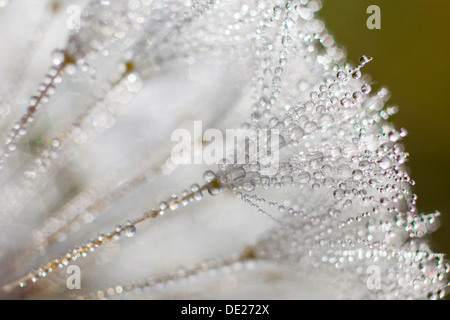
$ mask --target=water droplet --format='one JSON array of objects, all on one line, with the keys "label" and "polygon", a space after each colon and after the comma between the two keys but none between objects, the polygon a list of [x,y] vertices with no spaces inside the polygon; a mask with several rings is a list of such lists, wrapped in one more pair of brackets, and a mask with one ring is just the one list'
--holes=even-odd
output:
[{"label": "water droplet", "polygon": [[347,76],[347,74],[345,72],[341,71],[339,71],[336,76],[337,76],[338,79],[342,80],[346,78]]},{"label": "water droplet", "polygon": [[197,184],[193,184],[190,189],[193,194],[193,198],[197,201],[200,201],[203,197],[203,195],[201,191],[200,190],[200,186]]},{"label": "water droplet", "polygon": [[134,236],[136,232],[136,229],[134,225],[128,225],[130,226],[126,226],[123,230],[124,235],[130,238]]},{"label": "water droplet", "polygon": [[295,26],[295,22],[292,18],[289,18],[285,19],[283,24],[285,29],[291,29]]},{"label": "water droplet", "polygon": [[52,62],[54,66],[58,66],[62,64],[64,62],[65,58],[64,52],[60,50],[56,50],[53,52],[52,61]]},{"label": "water droplet", "polygon": [[349,99],[345,98],[341,99],[340,102],[341,106],[345,108],[349,108],[351,107],[351,103]]},{"label": "water droplet", "polygon": [[354,170],[352,173],[354,179],[357,180],[361,180],[363,177],[363,172],[360,170]]},{"label": "water droplet", "polygon": [[275,20],[279,20],[280,19],[283,12],[283,10],[279,5],[275,5],[273,9],[274,17]]},{"label": "water droplet", "polygon": [[361,75],[361,71],[358,69],[356,69],[352,74],[352,78],[355,79],[360,79],[362,74]]},{"label": "water droplet", "polygon": [[204,173],[203,178],[206,183],[210,183],[216,176],[214,172],[209,170]]},{"label": "water droplet", "polygon": [[352,97],[357,101],[361,99],[362,97],[362,93],[359,91],[357,91],[353,93]]},{"label": "water droplet", "polygon": [[162,203],[161,201],[158,207],[160,211],[160,215],[163,215],[167,209],[168,207],[168,203],[166,201],[162,201]]},{"label": "water droplet", "polygon": [[297,141],[301,139],[304,135],[305,134],[304,130],[300,127],[295,127],[295,128],[291,130],[290,138],[295,141]]},{"label": "water droplet", "polygon": [[360,62],[361,66],[363,66],[372,60],[373,59],[368,57],[364,55],[360,57]]},{"label": "water droplet", "polygon": [[344,197],[344,191],[342,189],[338,189],[336,190],[335,190],[333,194],[336,199],[338,200],[342,200]]},{"label": "water droplet", "polygon": [[378,162],[381,168],[385,170],[389,169],[391,167],[392,163],[390,159],[388,159],[390,158],[386,156],[384,157],[379,161]]},{"label": "water droplet", "polygon": [[362,93],[366,94],[366,95],[370,93],[372,89],[370,84],[364,84],[361,88]]}]

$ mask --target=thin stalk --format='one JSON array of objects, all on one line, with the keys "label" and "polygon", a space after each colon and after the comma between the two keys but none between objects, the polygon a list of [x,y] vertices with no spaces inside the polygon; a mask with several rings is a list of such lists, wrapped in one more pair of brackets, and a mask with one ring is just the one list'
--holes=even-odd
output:
[{"label": "thin stalk", "polygon": [[138,290],[149,290],[166,286],[170,283],[179,282],[212,270],[227,268],[239,263],[247,263],[258,259],[255,255],[253,248],[247,246],[241,253],[225,258],[221,258],[204,262],[196,266],[183,270],[181,270],[157,277],[144,279],[121,285],[117,285],[103,290],[98,290],[92,293],[83,296],[79,296],[74,299],[78,300],[91,300],[115,297]]},{"label": "thin stalk", "polygon": [[6,293],[10,293],[13,289],[23,287],[30,283],[35,283],[38,279],[46,277],[49,273],[53,272],[57,267],[61,268],[68,265],[79,258],[84,257],[95,250],[96,248],[119,238],[122,233],[124,233],[129,237],[133,236],[136,231],[135,226],[149,219],[157,217],[164,214],[167,209],[171,209],[173,211],[179,208],[180,204],[186,205],[190,202],[196,200],[198,201],[202,199],[202,192],[206,190],[215,189],[220,189],[220,185],[215,178],[212,181],[200,187],[195,184],[193,189],[191,186],[191,191],[180,198],[172,199],[157,209],[153,209],[147,212],[141,217],[128,222],[126,226],[119,226],[113,231],[104,235],[101,235],[85,244],[78,247],[70,251],[65,255],[57,258],[47,263],[37,270],[9,284],[3,286],[1,290]]},{"label": "thin stalk", "polygon": [[17,141],[19,137],[25,135],[27,126],[34,121],[34,117],[39,107],[48,100],[49,96],[54,93],[55,87],[56,84],[61,82],[62,73],[69,64],[73,64],[74,62],[68,55],[64,55],[64,59],[57,67],[52,67],[44,81],[43,86],[37,96],[33,97],[27,111],[11,130],[10,134],[7,138],[1,154],[0,155],[0,169],[3,168],[3,161],[8,157],[17,149]]}]

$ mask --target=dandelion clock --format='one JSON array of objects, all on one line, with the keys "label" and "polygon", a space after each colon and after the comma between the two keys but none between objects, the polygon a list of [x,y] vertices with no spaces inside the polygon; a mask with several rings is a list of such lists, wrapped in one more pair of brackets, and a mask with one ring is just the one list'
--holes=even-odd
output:
[{"label": "dandelion clock", "polygon": [[401,142],[408,132],[393,126],[389,118],[399,111],[389,103],[390,91],[377,85],[365,72],[366,64],[376,64],[376,59],[363,55],[355,65],[347,62],[344,48],[339,46],[317,15],[323,4],[319,0],[275,1],[208,0],[204,1],[146,0],[22,1],[0,1],[0,25],[17,28],[14,38],[5,27],[0,28],[1,64],[0,133],[2,137],[0,148],[0,296],[4,299],[392,299],[441,299],[447,294],[449,265],[443,254],[433,252],[429,245],[429,235],[439,227],[439,212],[421,213],[416,206],[417,198],[406,165],[409,155]]}]

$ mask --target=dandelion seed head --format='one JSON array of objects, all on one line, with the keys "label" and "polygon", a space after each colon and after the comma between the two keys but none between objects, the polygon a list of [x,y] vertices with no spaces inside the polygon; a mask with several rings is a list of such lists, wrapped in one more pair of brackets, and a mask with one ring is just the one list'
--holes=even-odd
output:
[{"label": "dandelion seed head", "polygon": [[[426,238],[439,226],[439,213],[420,214],[406,164],[408,155],[400,141],[408,134],[405,129],[396,129],[389,119],[399,110],[389,103],[389,90],[377,87],[363,71],[372,58],[362,55],[357,66],[346,62],[345,50],[339,46],[316,14],[323,4],[319,1],[152,1],[120,0],[114,1],[89,1],[82,10],[80,30],[65,31],[66,46],[48,53],[49,70],[34,95],[29,85],[23,87],[31,99],[19,121],[3,118],[5,143],[0,174],[1,284],[6,295],[54,297],[57,292],[68,294],[63,279],[65,265],[79,264],[89,285],[84,291],[88,298],[155,297],[176,297],[217,292],[217,298],[240,292],[247,297],[271,297],[277,284],[287,297],[437,299],[445,296],[449,263],[430,249]],[[177,127],[187,126],[198,118],[211,127],[243,130],[247,143],[232,147],[227,157],[215,165],[176,165],[170,155],[170,135]],[[7,1],[0,1],[1,14],[8,14]],[[265,290],[251,290],[253,282],[263,285]],[[377,270],[379,278],[371,278],[371,270]],[[43,266],[29,271],[29,265]],[[41,290],[26,290],[34,285]],[[172,269],[166,276],[156,276]]]}]

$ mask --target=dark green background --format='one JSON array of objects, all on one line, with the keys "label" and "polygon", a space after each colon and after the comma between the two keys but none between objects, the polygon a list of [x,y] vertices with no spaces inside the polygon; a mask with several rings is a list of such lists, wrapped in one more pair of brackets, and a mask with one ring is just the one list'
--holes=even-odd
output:
[{"label": "dark green background", "polygon": [[[434,251],[450,254],[450,133],[449,126],[450,114],[449,110],[450,76],[450,1],[446,0],[325,0],[320,15],[325,21],[328,28],[334,35],[338,43],[346,47],[349,61],[356,63],[361,55],[371,56],[375,59],[365,67],[363,71],[370,74],[379,86],[386,86],[391,92],[390,104],[398,105],[401,111],[391,119],[398,128],[404,127],[410,132],[404,143],[410,154],[409,166],[412,177],[416,182],[415,191],[418,196],[418,211],[429,213],[438,210],[442,213],[440,229],[431,236]],[[366,20],[370,15],[366,13],[367,6],[374,4],[381,8],[381,30],[369,30],[366,26]]]}]

